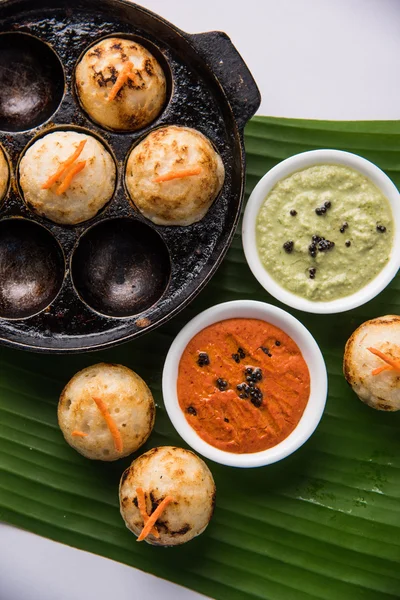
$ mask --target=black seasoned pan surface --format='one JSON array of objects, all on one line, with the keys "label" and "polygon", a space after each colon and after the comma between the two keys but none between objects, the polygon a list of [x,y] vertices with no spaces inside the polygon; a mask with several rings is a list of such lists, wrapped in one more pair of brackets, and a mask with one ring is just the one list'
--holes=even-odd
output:
[{"label": "black seasoned pan surface", "polygon": [[[145,333],[170,318],[193,298],[212,276],[227,250],[238,221],[244,190],[245,165],[242,129],[259,105],[259,92],[246,66],[226,35],[219,32],[189,35],[139,6],[118,0],[87,0],[78,2],[9,0],[0,3],[0,141],[9,161],[11,176],[9,189],[0,207],[0,342],[36,351],[73,352],[103,348]],[[207,136],[221,155],[226,173],[222,191],[202,221],[186,227],[156,226],[141,215],[129,200],[124,181],[125,162],[131,148],[153,129],[172,124],[193,127]],[[116,163],[118,175],[115,192],[110,202],[95,218],[75,226],[61,226],[37,215],[24,202],[18,182],[18,163],[27,147],[40,136],[57,129],[77,130],[94,134],[110,151]],[[74,74],[77,61],[90,45],[109,35],[122,35],[137,40],[149,49],[159,61],[167,77],[167,99],[164,109],[156,120],[142,130],[132,133],[112,132],[92,122],[81,107],[74,91]]]}]

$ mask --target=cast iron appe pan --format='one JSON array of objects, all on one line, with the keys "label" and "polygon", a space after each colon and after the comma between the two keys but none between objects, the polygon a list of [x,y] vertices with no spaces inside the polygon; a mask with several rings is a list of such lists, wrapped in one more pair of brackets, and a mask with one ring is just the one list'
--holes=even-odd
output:
[{"label": "cast iron appe pan", "polygon": [[[245,167],[243,127],[259,106],[260,94],[248,69],[226,34],[219,32],[189,35],[148,10],[123,0],[81,0],[73,3],[62,0],[6,0],[0,3],[0,142],[10,163],[11,185],[0,207],[0,340],[3,344],[35,351],[65,353],[100,349],[131,339],[167,321],[191,301],[213,275],[228,249],[238,221],[244,193]],[[155,128],[171,124],[184,125],[199,130],[209,138],[223,159],[226,175],[223,189],[203,220],[189,227],[160,227],[145,219],[129,201],[124,181],[125,162],[131,148]],[[95,135],[112,154],[118,171],[115,193],[109,204],[94,219],[75,226],[61,226],[37,215],[25,204],[18,183],[18,163],[29,143],[54,129],[73,129]],[[91,121],[80,105],[75,93],[74,73],[77,60],[89,46],[109,35],[122,35],[135,39],[149,48],[162,65],[168,81],[167,102],[159,117],[144,129],[133,133],[112,132]]]}]

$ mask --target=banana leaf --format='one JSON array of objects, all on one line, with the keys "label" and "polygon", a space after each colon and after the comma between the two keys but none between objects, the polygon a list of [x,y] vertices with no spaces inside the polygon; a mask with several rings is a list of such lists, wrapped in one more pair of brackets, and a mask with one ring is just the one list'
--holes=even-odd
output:
[{"label": "banana leaf", "polygon": [[[67,357],[31,354],[4,348],[0,349],[0,519],[26,530],[136,567],[221,600],[393,600],[400,597],[400,414],[377,412],[361,403],[345,382],[342,373],[343,346],[351,332],[366,319],[386,314],[400,314],[399,276],[380,296],[357,310],[335,316],[313,315],[290,311],[310,329],[322,349],[329,371],[329,396],[324,416],[315,434],[298,452],[277,464],[255,470],[240,470],[209,463],[217,484],[217,505],[214,517],[205,533],[185,546],[165,550],[137,543],[119,515],[118,486],[120,475],[133,457],[108,464],[87,461],[66,445],[57,424],[56,409],[61,388],[77,370],[101,360],[122,363],[137,371],[150,385],[158,406],[155,430],[143,450],[158,445],[184,445],[166,416],[161,393],[161,371],[168,346],[182,326],[200,311],[218,302],[246,298],[279,304],[260,287],[245,263],[239,230],[218,274],[192,304],[166,325],[137,340],[108,351]],[[247,171],[247,195],[265,172],[281,160],[303,150],[326,147],[350,150],[375,162],[400,186],[400,122],[325,122],[256,117],[246,127]]]}]

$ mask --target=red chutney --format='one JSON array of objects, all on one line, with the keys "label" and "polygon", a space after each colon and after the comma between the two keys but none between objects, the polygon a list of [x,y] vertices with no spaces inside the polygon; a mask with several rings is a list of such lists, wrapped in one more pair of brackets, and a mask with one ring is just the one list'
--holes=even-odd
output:
[{"label": "red chutney", "polygon": [[296,427],[308,402],[310,391],[310,379],[308,367],[296,343],[280,329],[264,321],[256,319],[237,318],[221,321],[206,328],[193,337],[183,352],[179,366],[177,389],[179,403],[189,423],[202,439],[211,445],[222,450],[235,453],[249,453],[261,451],[276,445],[287,437]]}]

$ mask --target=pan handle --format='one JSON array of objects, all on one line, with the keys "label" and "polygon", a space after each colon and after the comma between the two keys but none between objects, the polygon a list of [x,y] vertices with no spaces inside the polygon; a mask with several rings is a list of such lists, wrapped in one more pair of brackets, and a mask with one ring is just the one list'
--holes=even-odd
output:
[{"label": "pan handle", "polygon": [[243,128],[247,122],[256,113],[261,101],[261,96],[255,81],[243,59],[225,32],[213,31],[199,34],[190,34],[189,38],[196,49],[216,75],[228,99],[239,128]]}]

